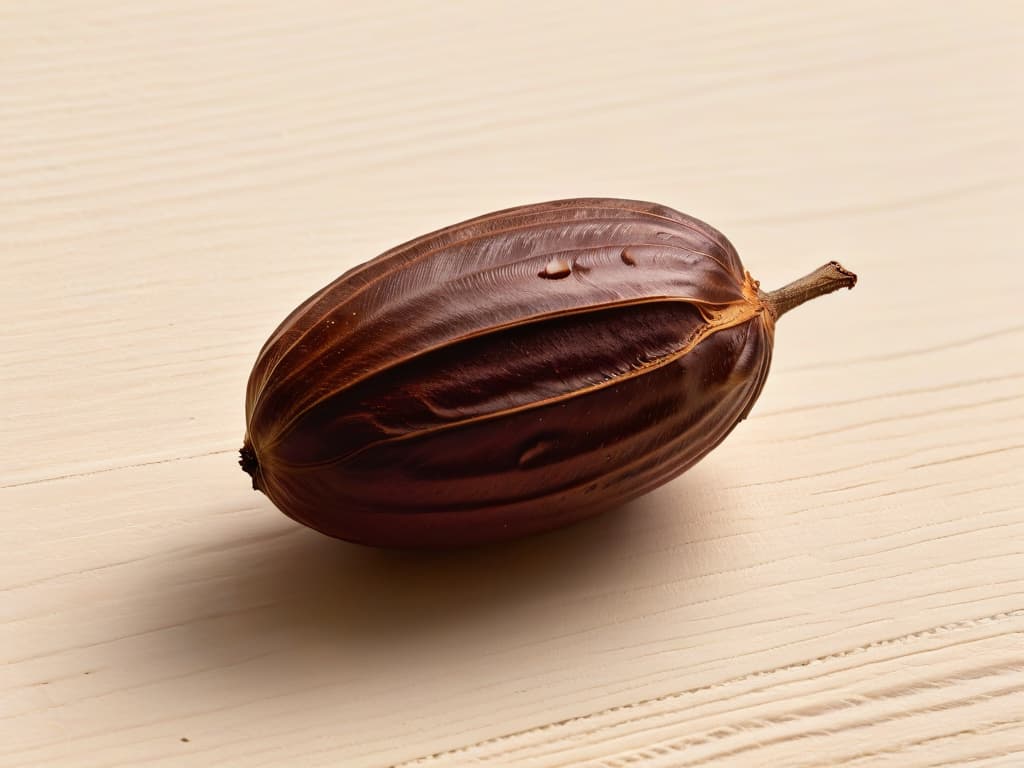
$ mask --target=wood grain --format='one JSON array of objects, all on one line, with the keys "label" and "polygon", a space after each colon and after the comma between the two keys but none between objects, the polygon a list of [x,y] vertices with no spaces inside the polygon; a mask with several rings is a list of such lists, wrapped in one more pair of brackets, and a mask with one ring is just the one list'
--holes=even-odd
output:
[{"label": "wood grain", "polygon": [[[0,8],[0,396],[0,553],[0,766],[440,766],[481,764],[543,766],[1015,766],[1024,763],[1024,436],[1021,201],[1024,184],[1024,15],[1018,3],[759,2],[434,4],[417,2],[53,2]],[[579,194],[652,199],[701,217],[728,233],[752,273],[770,289],[833,257],[860,273],[857,290],[813,303],[779,322],[774,370],[752,415],[715,453],[679,480],[620,511],[564,531],[498,548],[434,557],[356,548],[296,527],[251,490],[237,464],[245,380],[260,344],[291,307],[349,267],[415,235],[495,208]]]}]

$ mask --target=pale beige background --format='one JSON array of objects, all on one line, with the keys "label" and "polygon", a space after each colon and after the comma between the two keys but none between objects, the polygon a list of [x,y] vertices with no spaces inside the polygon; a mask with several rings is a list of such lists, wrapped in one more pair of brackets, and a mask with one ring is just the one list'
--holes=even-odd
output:
[{"label": "pale beige background", "polygon": [[[1022,268],[1024,7],[1018,2],[290,2],[283,1],[6,2],[0,10],[0,229],[2,437],[0,444],[0,764],[7,766],[371,766],[526,765],[1016,766],[1024,764],[1024,441]],[[419,233],[498,207],[579,194],[654,199],[706,219],[731,236],[753,274],[771,288],[835,257],[861,274],[859,288],[806,306],[780,322],[773,374],[751,418],[694,471],[616,515],[513,546],[438,558],[364,550],[297,528],[252,491],[236,465],[245,378],[261,342],[294,304],[350,266]]]}]

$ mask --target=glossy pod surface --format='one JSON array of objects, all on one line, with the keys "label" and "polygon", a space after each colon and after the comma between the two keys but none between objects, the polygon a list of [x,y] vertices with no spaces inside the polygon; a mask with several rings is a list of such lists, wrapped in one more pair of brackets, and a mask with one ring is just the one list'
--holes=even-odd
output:
[{"label": "glossy pod surface", "polygon": [[303,303],[279,326],[261,350],[249,380],[246,403],[247,431],[241,462],[259,488],[287,515],[326,534],[367,544],[409,547],[451,547],[510,538],[557,527],[618,505],[674,478],[716,446],[750,410],[769,371],[777,307],[746,273],[730,241],[709,225],[661,205],[617,199],[576,199],[520,207],[479,217],[418,238],[353,269]]}]

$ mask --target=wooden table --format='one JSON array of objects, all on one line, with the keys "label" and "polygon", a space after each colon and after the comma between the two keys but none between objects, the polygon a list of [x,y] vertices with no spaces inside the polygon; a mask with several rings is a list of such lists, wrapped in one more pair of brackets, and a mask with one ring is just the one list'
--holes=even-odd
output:
[{"label": "wooden table", "polygon": [[[1024,320],[1024,184],[1024,11],[1018,2],[457,3],[197,0],[137,2],[8,2],[0,13],[0,280],[3,290],[0,582],[0,764],[7,766],[822,766],[1024,766]],[[289,522],[237,468],[245,380],[259,346],[292,306],[352,265],[415,235],[491,209],[581,194],[652,199],[704,218],[727,233],[764,286],[774,287],[834,257],[861,274],[858,288],[805,306],[780,322],[772,375],[750,419],[692,472],[623,510],[568,530],[499,548],[436,556],[377,551],[327,539]]]}]

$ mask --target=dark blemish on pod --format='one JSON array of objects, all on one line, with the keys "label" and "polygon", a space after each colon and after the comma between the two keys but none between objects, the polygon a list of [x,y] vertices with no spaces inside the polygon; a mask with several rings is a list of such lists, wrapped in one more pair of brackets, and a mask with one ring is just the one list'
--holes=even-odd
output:
[{"label": "dark blemish on pod", "polygon": [[629,266],[636,266],[637,263],[634,257],[630,254],[628,249],[624,248],[620,254],[620,258],[623,263]]}]

